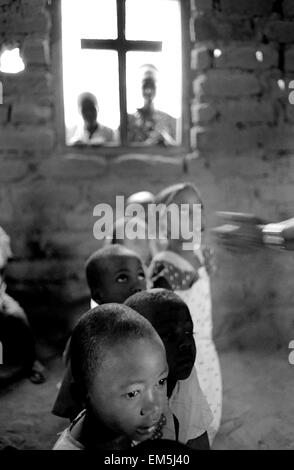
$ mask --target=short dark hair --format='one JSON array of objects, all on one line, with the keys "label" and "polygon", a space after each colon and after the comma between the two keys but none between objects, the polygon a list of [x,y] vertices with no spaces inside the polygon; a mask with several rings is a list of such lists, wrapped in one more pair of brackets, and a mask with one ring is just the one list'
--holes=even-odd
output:
[{"label": "short dark hair", "polygon": [[142,291],[134,294],[127,299],[124,304],[131,308],[135,310],[151,322],[155,316],[160,316],[162,313],[178,311],[180,309],[186,309],[190,315],[189,309],[185,302],[176,294],[170,290],[159,288],[155,288],[146,291]]},{"label": "short dark hair", "polygon": [[98,103],[97,99],[95,95],[89,92],[83,92],[85,93],[81,93],[78,97],[78,108],[81,108],[84,103],[86,102],[90,102],[96,107],[98,107]]},{"label": "short dark hair", "polygon": [[92,295],[94,294],[97,287],[101,281],[101,277],[105,274],[105,260],[109,259],[109,257],[133,257],[138,258],[141,262],[141,260],[137,253],[119,244],[113,244],[111,245],[107,245],[94,252],[88,259],[85,265],[86,277],[88,285]]},{"label": "short dark hair", "polygon": [[148,321],[131,308],[124,305],[113,303],[109,303],[97,307],[87,312],[81,317],[72,334],[70,345],[70,358],[73,378],[81,390],[85,393],[89,390],[108,350],[116,344],[131,339],[147,338],[160,340],[158,335],[149,321]]}]

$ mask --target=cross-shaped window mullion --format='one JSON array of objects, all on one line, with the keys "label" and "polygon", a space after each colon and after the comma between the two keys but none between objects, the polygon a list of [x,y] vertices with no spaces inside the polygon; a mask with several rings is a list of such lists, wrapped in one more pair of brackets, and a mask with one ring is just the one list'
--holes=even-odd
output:
[{"label": "cross-shaped window mullion", "polygon": [[114,50],[118,52],[119,70],[119,86],[120,108],[120,127],[121,145],[127,145],[127,107],[126,84],[126,53],[129,51],[137,51],[160,52],[162,49],[162,41],[147,41],[139,40],[141,41],[127,40],[125,36],[125,22],[126,18],[125,11],[125,0],[117,0],[117,25],[118,35],[117,39],[81,39],[81,49],[99,49]]}]

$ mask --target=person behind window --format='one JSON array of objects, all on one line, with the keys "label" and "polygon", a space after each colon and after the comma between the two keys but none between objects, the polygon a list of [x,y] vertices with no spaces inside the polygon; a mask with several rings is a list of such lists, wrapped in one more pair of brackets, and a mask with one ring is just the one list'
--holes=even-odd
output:
[{"label": "person behind window", "polygon": [[136,113],[128,116],[128,138],[129,142],[134,142],[143,143],[146,145],[154,145],[158,144],[163,145],[176,145],[176,119],[164,112],[155,109],[154,104],[154,100],[156,95],[157,85],[157,74],[158,72],[155,66],[147,64],[142,67],[143,71],[142,84],[142,94],[144,102],[143,107],[137,109]]},{"label": "person behind window", "polygon": [[89,145],[100,145],[114,140],[114,134],[113,130],[99,123],[97,119],[99,110],[97,99],[92,93],[86,92],[79,95],[78,100],[78,108],[84,122],[75,127],[74,131],[69,143],[72,145],[80,144]]}]

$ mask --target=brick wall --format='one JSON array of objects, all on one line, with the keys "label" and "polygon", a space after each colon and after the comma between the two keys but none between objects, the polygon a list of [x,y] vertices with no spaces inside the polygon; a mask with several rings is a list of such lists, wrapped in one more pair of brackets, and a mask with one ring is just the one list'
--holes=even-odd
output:
[{"label": "brick wall", "polygon": [[[88,294],[83,273],[83,261],[99,243],[92,236],[93,221],[93,207],[100,202],[114,203],[116,194],[123,195],[142,189],[157,191],[167,184],[189,179],[198,185],[205,201],[209,227],[216,223],[214,212],[218,210],[251,211],[272,221],[293,216],[294,144],[294,111],[288,100],[288,83],[294,76],[294,8],[292,0],[191,0],[191,30],[193,38],[191,61],[191,110],[192,122],[191,137],[200,157],[189,163],[189,175],[183,174],[182,166],[151,159],[116,160],[90,156],[71,151],[65,156],[57,149],[56,110],[54,103],[54,74],[50,44],[51,22],[50,8],[45,0],[0,0],[0,43],[9,40],[18,42],[26,64],[26,70],[15,76],[0,75],[4,88],[4,104],[0,106],[0,223],[11,235],[15,258],[9,269],[10,286],[14,294],[24,304],[36,329],[62,336],[69,317],[69,312],[86,299]],[[266,250],[246,255],[232,255],[215,246],[219,268],[213,279],[215,334],[218,344],[223,347],[236,342],[241,345],[287,344],[294,336],[293,304],[294,255]],[[279,78],[285,81],[285,89],[281,90],[278,85]],[[263,62],[257,60],[256,51],[262,52]]]}]

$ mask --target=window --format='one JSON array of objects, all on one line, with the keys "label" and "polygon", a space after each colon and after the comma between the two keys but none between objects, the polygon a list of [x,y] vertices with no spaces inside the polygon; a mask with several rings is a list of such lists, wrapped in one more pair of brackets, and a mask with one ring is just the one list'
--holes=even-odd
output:
[{"label": "window", "polygon": [[60,0],[60,10],[62,46],[62,83],[58,102],[63,104],[62,116],[63,138],[67,146],[80,145],[115,149],[144,147],[144,151],[159,148],[175,152],[181,147],[188,149],[189,115],[183,91],[187,92],[184,73],[189,51],[187,40],[188,23],[187,16],[187,2],[178,0],[74,0]]}]

